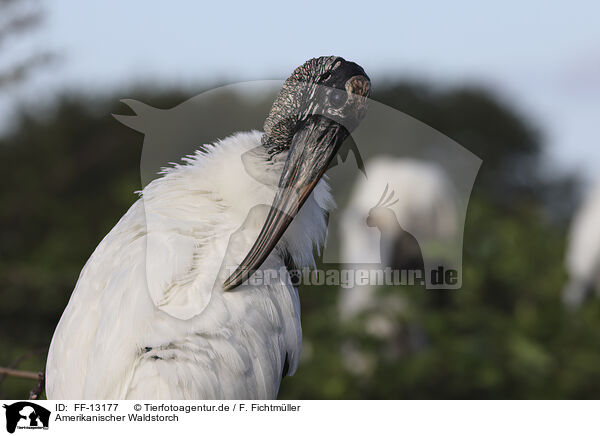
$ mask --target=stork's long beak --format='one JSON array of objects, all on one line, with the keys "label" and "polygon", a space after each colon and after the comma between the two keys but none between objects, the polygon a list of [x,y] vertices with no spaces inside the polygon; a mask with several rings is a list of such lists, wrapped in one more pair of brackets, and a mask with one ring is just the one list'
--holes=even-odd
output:
[{"label": "stork's long beak", "polygon": [[334,121],[320,115],[316,115],[309,118],[298,132],[294,135],[288,156],[279,183],[279,188],[260,234],[247,255],[235,271],[224,283],[224,290],[230,290],[238,286],[250,276],[263,263],[280,239],[289,225],[319,181],[344,140],[349,134],[347,129]]},{"label": "stork's long beak", "polygon": [[[312,115],[305,120],[292,139],[289,153],[279,183],[279,188],[260,234],[247,255],[235,271],[224,283],[223,290],[231,290],[247,280],[253,272],[259,268],[274,248],[328,167],[343,142],[349,134],[348,129],[335,120],[322,115]],[[353,112],[352,120],[348,125],[351,130],[356,126],[364,114],[366,99],[370,90],[368,78],[361,76],[356,76],[348,81],[347,89],[349,96],[349,110]]]}]

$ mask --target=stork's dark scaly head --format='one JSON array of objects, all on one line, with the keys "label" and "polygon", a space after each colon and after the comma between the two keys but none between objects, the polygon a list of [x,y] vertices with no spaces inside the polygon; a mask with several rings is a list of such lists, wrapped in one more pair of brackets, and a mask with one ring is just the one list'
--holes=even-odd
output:
[{"label": "stork's dark scaly head", "polygon": [[289,150],[279,183],[279,188],[264,225],[256,241],[238,268],[224,283],[224,289],[229,290],[241,284],[254,270],[258,269],[277,243],[320,179],[343,142],[364,116],[370,91],[370,80],[361,67],[340,57],[331,56],[311,59],[296,69],[285,82],[265,122],[262,142],[271,156]]},{"label": "stork's dark scaly head", "polygon": [[[263,144],[273,152],[290,147],[292,139],[307,118],[316,115],[322,115],[338,121],[351,131],[364,115],[366,100],[370,93],[370,85],[369,78],[361,67],[355,63],[346,61],[339,57],[331,56],[311,59],[296,69],[293,73],[285,82],[264,124],[264,135],[262,139]],[[347,101],[350,94],[351,100]]]}]

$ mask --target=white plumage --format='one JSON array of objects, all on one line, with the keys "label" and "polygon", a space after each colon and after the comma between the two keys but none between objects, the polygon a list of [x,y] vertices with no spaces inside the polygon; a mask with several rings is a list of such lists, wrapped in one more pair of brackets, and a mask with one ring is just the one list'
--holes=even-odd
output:
[{"label": "white plumage", "polygon": [[[275,399],[283,375],[296,372],[301,346],[300,310],[297,290],[291,285],[287,265],[314,266],[313,249],[325,243],[326,215],[334,203],[322,177],[344,140],[364,116],[371,83],[361,66],[332,55],[308,60],[285,81],[264,124],[264,132],[239,133],[194,154],[145,187],[140,198],[99,245],[86,264],[54,334],[47,361],[46,386],[49,399]],[[260,270],[269,272],[269,278],[261,280]]]},{"label": "white plumage", "polygon": [[[226,277],[221,269],[223,259],[236,266],[248,251],[259,232],[277,189],[284,158],[266,166],[266,152],[259,132],[236,134],[187,159],[185,164],[166,170],[163,176],[149,184],[135,203],[99,245],[85,265],[53,337],[47,363],[47,395],[49,399],[147,399],[276,398],[286,359],[290,375],[296,370],[301,346],[300,310],[297,290],[283,282],[224,292],[218,287]],[[328,186],[321,180],[263,266],[268,269],[284,267],[283,248],[287,248],[297,266],[313,264],[313,247],[323,244],[326,229],[325,212],[333,206]],[[260,182],[252,175],[252,168],[262,175]]]},{"label": "white plumage", "polygon": [[592,191],[580,209],[576,213],[570,229],[566,259],[566,265],[570,281],[566,288],[563,296],[566,305],[572,308],[580,307],[589,292],[600,291],[600,182]]}]

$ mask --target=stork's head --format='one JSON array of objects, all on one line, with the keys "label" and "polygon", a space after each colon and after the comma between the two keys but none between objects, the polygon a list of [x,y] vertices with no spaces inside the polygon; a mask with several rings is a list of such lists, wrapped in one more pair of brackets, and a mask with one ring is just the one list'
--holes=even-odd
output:
[{"label": "stork's head", "polygon": [[285,82],[265,122],[262,142],[271,156],[288,150],[288,156],[279,181],[279,188],[261,232],[247,255],[237,269],[224,283],[224,289],[229,290],[241,284],[254,270],[258,269],[277,243],[328,167],[342,143],[365,115],[367,99],[370,94],[370,80],[361,67],[340,57],[331,56],[312,59],[297,68]]}]

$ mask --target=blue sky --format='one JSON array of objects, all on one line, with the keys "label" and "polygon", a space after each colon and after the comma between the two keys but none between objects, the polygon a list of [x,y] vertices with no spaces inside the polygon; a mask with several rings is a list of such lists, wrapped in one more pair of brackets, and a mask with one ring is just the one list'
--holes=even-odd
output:
[{"label": "blue sky", "polygon": [[282,2],[188,2],[120,1],[86,2],[55,0],[43,2],[47,15],[45,25],[28,38],[5,47],[4,61],[19,58],[35,48],[51,48],[62,54],[61,62],[36,76],[27,84],[0,97],[0,114],[8,114],[17,103],[35,105],[64,89],[97,90],[103,87],[123,89],[129,84],[139,82],[162,82],[192,86],[203,83],[285,78],[295,66],[312,57],[327,54],[341,55],[362,65],[371,77],[374,84],[387,78],[411,77],[442,84],[476,83],[488,87],[535,123],[545,135],[548,146],[548,162],[551,167],[581,171],[590,179],[597,179],[600,154],[596,124],[600,118],[600,2],[519,2],[505,1],[492,5],[482,2],[455,0],[451,2],[305,1],[287,4]]}]

